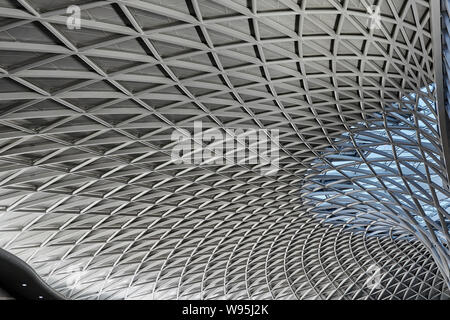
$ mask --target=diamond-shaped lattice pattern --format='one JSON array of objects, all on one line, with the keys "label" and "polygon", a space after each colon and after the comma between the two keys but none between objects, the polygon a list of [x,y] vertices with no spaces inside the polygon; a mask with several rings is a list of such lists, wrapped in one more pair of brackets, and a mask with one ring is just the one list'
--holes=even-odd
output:
[{"label": "diamond-shaped lattice pattern", "polygon": [[[100,1],[0,0],[0,246],[28,262],[49,284],[70,298],[109,299],[136,298],[192,298],[343,299],[444,299],[449,297],[449,189],[436,106],[429,1],[366,0],[219,0],[128,0]],[[193,130],[194,121],[201,121],[205,129],[279,129],[279,168],[275,175],[262,175],[258,164],[175,164],[171,159],[173,130]],[[67,27],[67,6],[78,5],[81,10],[80,30]],[[371,288],[367,272],[374,265],[380,273],[380,284]],[[379,27],[372,28],[368,7],[379,5]]]}]

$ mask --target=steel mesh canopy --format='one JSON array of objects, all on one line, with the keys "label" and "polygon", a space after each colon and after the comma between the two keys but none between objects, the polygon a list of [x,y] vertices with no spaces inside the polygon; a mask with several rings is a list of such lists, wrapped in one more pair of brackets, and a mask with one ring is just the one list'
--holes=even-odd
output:
[{"label": "steel mesh canopy", "polygon": [[[0,246],[29,263],[51,286],[71,299],[446,299],[450,298],[449,178],[441,114],[436,103],[444,85],[436,76],[436,45],[440,40],[432,26],[438,1],[404,0],[355,1],[351,0],[274,0],[166,1],[114,0],[100,1],[0,0]],[[192,132],[195,121],[201,121],[204,128],[279,130],[279,159],[276,174],[262,175],[258,164],[173,163],[173,130]],[[77,4],[81,10],[80,30],[68,28],[66,8]],[[367,272],[374,265],[380,273],[380,284],[370,287]],[[379,27],[370,27],[372,17],[367,10],[375,5],[380,9]]]}]

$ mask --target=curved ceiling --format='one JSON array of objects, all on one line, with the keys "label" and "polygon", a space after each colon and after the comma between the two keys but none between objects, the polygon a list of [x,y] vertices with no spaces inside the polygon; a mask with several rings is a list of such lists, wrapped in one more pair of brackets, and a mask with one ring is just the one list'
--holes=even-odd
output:
[{"label": "curved ceiling", "polygon": [[[442,76],[435,63],[438,36],[429,1],[277,0],[98,1],[0,0],[0,246],[27,262],[51,286],[69,298],[88,299],[231,299],[449,299],[449,221],[450,195],[445,138],[441,133],[443,104],[436,98],[443,90]],[[172,158],[174,131],[193,135],[195,122],[201,122],[203,129],[224,132],[234,129],[279,130],[279,136],[255,141],[250,147],[259,148],[268,140],[276,144],[279,156],[274,174],[261,174],[261,164],[200,162],[178,164]],[[67,7],[76,4],[81,12],[80,28],[68,27]],[[368,271],[374,265],[380,273],[380,284],[374,287],[367,284]],[[367,8],[379,7],[380,21],[374,21]]]}]

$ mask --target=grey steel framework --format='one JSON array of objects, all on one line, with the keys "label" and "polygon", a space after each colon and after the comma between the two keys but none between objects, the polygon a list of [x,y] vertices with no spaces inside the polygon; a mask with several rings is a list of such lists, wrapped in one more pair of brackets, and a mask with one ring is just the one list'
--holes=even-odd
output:
[{"label": "grey steel framework", "polygon": [[[448,147],[442,129],[446,88],[443,81],[448,62],[442,62],[441,41],[440,6],[438,0],[339,0],[229,0],[211,1],[189,0],[116,0],[100,1],[0,0],[0,247],[25,260],[51,286],[68,297],[82,299],[248,299],[448,299],[450,283]],[[276,175],[261,175],[259,165],[174,164],[170,157],[174,142],[170,139],[173,130],[191,129],[195,120],[210,128],[280,129],[279,166]],[[68,29],[66,7],[75,4],[81,8],[81,29]],[[368,272],[374,265],[380,273],[379,285],[370,286]],[[372,28],[371,5],[380,7],[380,25]],[[441,9],[448,27],[448,20],[445,0]]]}]

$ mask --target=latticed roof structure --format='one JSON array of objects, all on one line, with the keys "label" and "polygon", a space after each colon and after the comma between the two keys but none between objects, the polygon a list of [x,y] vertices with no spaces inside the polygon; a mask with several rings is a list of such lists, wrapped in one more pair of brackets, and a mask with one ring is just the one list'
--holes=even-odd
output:
[{"label": "latticed roof structure", "polygon": [[[450,298],[449,175],[448,82],[448,1],[404,0],[100,0],[0,0],[0,247],[22,258],[53,288],[71,299],[446,299]],[[273,174],[262,174],[259,163],[175,163],[171,155],[176,142],[171,139],[173,131],[194,132],[194,123],[201,121],[204,130],[217,129],[223,132],[232,129],[279,130],[277,168]],[[79,28],[68,25],[70,4],[80,9]],[[379,282],[374,286],[369,272],[375,267]],[[267,141],[255,141],[251,148],[258,148]]]}]

